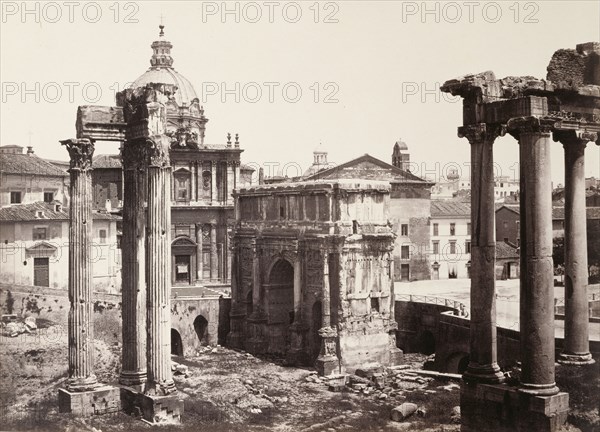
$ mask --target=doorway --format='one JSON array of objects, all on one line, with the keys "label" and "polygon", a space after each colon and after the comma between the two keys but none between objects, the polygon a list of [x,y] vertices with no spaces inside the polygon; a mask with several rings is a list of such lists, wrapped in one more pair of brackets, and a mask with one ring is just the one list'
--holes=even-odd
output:
[{"label": "doorway", "polygon": [[34,258],[34,285],[39,286],[49,287],[49,258]]}]

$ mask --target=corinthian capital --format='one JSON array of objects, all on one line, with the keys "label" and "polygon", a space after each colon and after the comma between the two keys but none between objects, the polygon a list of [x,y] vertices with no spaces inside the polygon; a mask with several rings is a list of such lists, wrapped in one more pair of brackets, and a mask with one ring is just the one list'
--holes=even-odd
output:
[{"label": "corinthian capital", "polygon": [[590,131],[582,130],[555,130],[553,133],[553,137],[554,141],[559,142],[565,147],[572,146],[581,146],[585,147],[589,141],[594,142],[598,140],[598,133]]},{"label": "corinthian capital", "polygon": [[146,139],[147,147],[148,165],[152,167],[166,167],[170,166],[170,157],[169,153],[170,147],[170,142],[168,137],[163,135],[159,135]]},{"label": "corinthian capital", "polygon": [[68,152],[70,157],[70,170],[85,170],[91,168],[92,164],[92,159],[94,151],[94,144],[90,139],[85,138],[81,139],[74,139],[60,140],[61,144],[66,146]]},{"label": "corinthian capital", "polygon": [[517,139],[519,139],[520,134],[533,134],[531,133],[549,135],[552,131],[555,121],[548,119],[544,119],[533,116],[527,117],[516,117],[509,120],[507,124],[507,131]]},{"label": "corinthian capital", "polygon": [[505,125],[497,124],[477,123],[479,124],[475,124],[462,126],[458,128],[458,136],[461,138],[467,138],[470,144],[473,144],[483,142],[493,142],[496,138],[505,134],[506,130]]}]

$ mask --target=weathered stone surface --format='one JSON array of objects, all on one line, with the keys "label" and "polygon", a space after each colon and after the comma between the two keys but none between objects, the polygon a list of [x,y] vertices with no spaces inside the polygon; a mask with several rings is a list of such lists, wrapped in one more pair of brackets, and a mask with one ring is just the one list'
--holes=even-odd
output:
[{"label": "weathered stone surface", "polygon": [[404,420],[412,415],[417,411],[418,407],[416,404],[412,403],[406,402],[392,409],[391,414],[391,419],[394,421],[399,422]]},{"label": "weathered stone surface", "polygon": [[559,49],[553,55],[547,69],[547,79],[557,84],[559,88],[566,88],[575,90],[579,87],[586,85],[600,85],[600,43],[596,42],[590,42],[577,45],[576,49]]},{"label": "weathered stone surface", "polygon": [[58,399],[59,401],[59,412],[73,414],[79,416],[85,416],[98,415],[119,412],[121,407],[120,398],[120,389],[112,386],[101,385],[92,390],[72,392],[65,389],[59,389]]}]

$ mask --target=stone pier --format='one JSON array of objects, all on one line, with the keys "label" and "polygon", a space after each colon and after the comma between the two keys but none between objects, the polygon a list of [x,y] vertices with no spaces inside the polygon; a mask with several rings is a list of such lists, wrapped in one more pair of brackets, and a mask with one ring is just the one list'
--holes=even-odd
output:
[{"label": "stone pier", "polygon": [[498,383],[505,379],[497,363],[496,326],[495,258],[496,254],[495,233],[495,200],[494,191],[495,181],[493,159],[493,142],[502,132],[502,127],[482,124],[459,127],[459,136],[467,138],[471,146],[471,225],[472,229],[471,244],[471,292],[470,360],[464,380],[474,380],[479,382]]},{"label": "stone pier", "polygon": [[589,313],[587,289],[588,285],[588,275],[586,217],[585,172],[585,147],[589,141],[596,141],[598,137],[596,133],[577,131],[556,131],[553,138],[563,144],[565,159],[565,294],[565,333],[563,350],[559,356],[558,361],[563,364],[576,365],[590,364],[594,362],[589,350]]},{"label": "stone pier", "polygon": [[123,318],[122,333],[123,340],[122,367],[119,383],[142,392],[147,378],[146,367],[146,261],[145,253],[146,233],[146,174],[147,168],[145,139],[126,142],[123,147],[122,154],[124,181],[123,214],[122,259],[123,263],[122,272],[122,314]]},{"label": "stone pier", "polygon": [[70,185],[69,260],[69,289],[70,309],[68,317],[68,358],[69,374],[65,388],[59,389],[59,411],[83,416],[120,411],[120,402],[119,389],[99,383],[94,373],[94,352],[92,285],[92,265],[91,256],[93,218],[92,213],[92,192],[91,175],[94,146],[93,142],[87,139],[68,139],[60,142],[67,147],[70,158]]}]

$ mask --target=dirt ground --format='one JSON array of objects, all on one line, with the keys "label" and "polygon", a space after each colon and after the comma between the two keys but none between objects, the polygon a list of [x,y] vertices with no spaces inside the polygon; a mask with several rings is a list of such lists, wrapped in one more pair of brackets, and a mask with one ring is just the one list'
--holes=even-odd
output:
[{"label": "dirt ground", "polygon": [[[327,383],[320,382],[313,370],[280,366],[274,359],[260,358],[221,347],[208,347],[203,353],[191,358],[173,358],[177,363],[187,366],[188,376],[176,374],[174,378],[185,405],[181,426],[166,426],[160,430],[255,431],[393,431],[404,430],[459,431],[459,426],[451,421],[452,407],[459,404],[458,384],[419,378],[419,383],[413,382],[386,387],[384,391],[369,387],[367,391],[347,388],[342,392],[329,391]],[[0,345],[0,430],[73,431],[134,431],[151,429],[138,419],[120,413],[81,420],[57,412],[57,393],[67,375],[67,336],[63,327],[45,323],[34,333],[21,335],[15,338],[3,336]],[[104,340],[96,340],[96,372],[100,380],[114,384],[119,370],[120,343],[115,335],[105,335]],[[416,414],[399,424],[390,420],[391,409],[404,402],[413,402],[423,409],[424,416]],[[406,355],[406,361],[414,368],[421,368],[426,356]]]},{"label": "dirt ground", "polygon": [[[185,407],[181,426],[163,426],[164,431],[301,431],[459,431],[460,427],[452,417],[454,407],[459,405],[459,387],[457,381],[443,381],[419,377],[408,372],[388,369],[384,373],[386,385],[378,388],[358,382],[340,392],[330,391],[326,382],[321,381],[312,370],[282,366],[274,359],[261,358],[221,347],[207,347],[202,353],[186,359],[173,357],[174,361],[187,368],[187,374],[175,374],[174,378]],[[67,333],[63,326],[38,321],[38,331],[13,338],[3,336],[0,345],[0,430],[41,431],[139,431],[152,429],[138,419],[119,413],[80,420],[57,412],[57,393],[67,375]],[[568,386],[574,414],[569,431],[594,431],[599,424],[597,408],[600,397],[594,390],[598,388],[598,367],[558,373],[559,384]],[[119,371],[120,338],[109,323],[96,341],[96,373],[101,381],[114,384]],[[420,411],[401,423],[390,421],[391,409],[405,402],[417,404]],[[421,369],[426,357],[419,354],[407,354],[404,361],[410,369]]]}]

